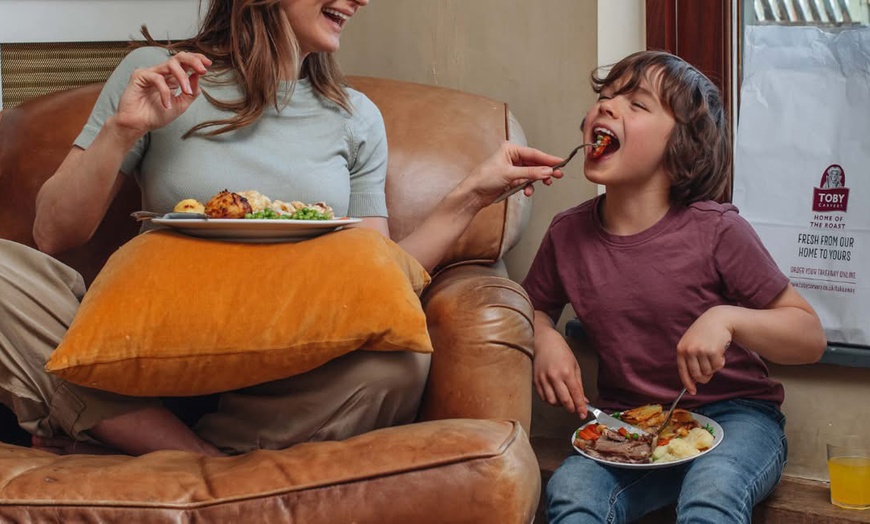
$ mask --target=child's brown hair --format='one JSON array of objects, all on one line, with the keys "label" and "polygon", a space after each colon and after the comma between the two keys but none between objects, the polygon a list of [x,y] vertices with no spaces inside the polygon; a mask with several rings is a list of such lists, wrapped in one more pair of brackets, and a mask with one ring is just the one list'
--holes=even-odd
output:
[{"label": "child's brown hair", "polygon": [[729,179],[732,159],[731,141],[727,117],[719,90],[703,73],[680,58],[666,52],[644,51],[632,54],[618,62],[603,76],[592,73],[592,89],[597,93],[615,84],[620,88],[614,94],[630,93],[636,89],[644,78],[656,89],[663,105],[674,117],[676,124],[666,147],[664,159],[665,168],[671,178],[670,200],[675,204],[684,205],[703,200],[724,200]]}]

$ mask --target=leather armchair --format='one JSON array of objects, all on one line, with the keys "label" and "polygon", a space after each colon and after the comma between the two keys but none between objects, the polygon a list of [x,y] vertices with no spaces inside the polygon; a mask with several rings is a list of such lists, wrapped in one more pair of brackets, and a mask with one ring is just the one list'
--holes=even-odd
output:
[{"label": "leather armchair", "polygon": [[[531,522],[541,493],[538,465],[527,436],[531,412],[532,307],[522,289],[508,278],[501,257],[516,243],[530,211],[528,200],[518,194],[481,212],[453,248],[422,297],[435,350],[423,403],[417,423],[375,431],[340,442],[304,443],[282,451],[258,451],[235,457],[209,458],[186,452],[164,451],[139,457],[78,455],[64,457],[0,442],[0,522],[354,522],[358,523]],[[367,77],[350,77],[349,83],[372,98],[384,114],[390,150],[387,183],[391,230],[396,241],[411,232],[444,194],[506,138],[524,144],[525,138],[504,103],[455,90]],[[34,246],[31,234],[36,192],[64,158],[94,103],[101,86],[93,85],[43,96],[0,114],[0,237]],[[114,203],[92,241],[57,257],[81,272],[90,283],[109,255],[139,229],[129,213],[140,208],[138,189],[130,181]],[[9,442],[22,435],[7,414],[0,418],[0,439]]]}]

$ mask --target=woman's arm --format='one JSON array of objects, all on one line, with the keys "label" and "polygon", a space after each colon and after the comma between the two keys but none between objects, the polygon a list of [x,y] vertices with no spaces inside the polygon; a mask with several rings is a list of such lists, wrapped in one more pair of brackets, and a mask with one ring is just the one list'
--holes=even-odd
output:
[{"label": "woman's arm", "polygon": [[93,142],[86,150],[76,147],[72,149],[53,176],[47,180],[37,195],[33,235],[39,249],[52,254],[81,245],[91,238],[121,186],[123,180],[119,170],[125,156],[139,139],[151,130],[163,127],[184,112],[199,94],[198,79],[212,62],[203,55],[192,53],[179,53],[159,65],[134,71],[118,103],[117,112],[106,120]]},{"label": "woman's arm", "polygon": [[89,240],[99,225],[111,202],[117,194],[123,182],[123,176],[119,171],[122,160],[133,144],[117,133],[110,119],[101,130],[87,151],[77,147],[72,149],[53,176],[46,181],[37,195],[33,236],[37,246],[40,250],[49,254],[55,254],[83,244]]},{"label": "woman's arm", "polygon": [[463,181],[457,187],[444,197],[416,230],[400,241],[399,245],[420,262],[427,271],[431,272],[441,261],[446,253],[468,226],[476,214],[487,205],[480,199],[471,186]]},{"label": "woman's arm", "polygon": [[[547,154],[535,149],[505,142],[498,151],[479,165],[449,193],[440,202],[415,231],[399,242],[400,246],[417,259],[426,270],[431,272],[441,261],[449,249],[465,230],[479,211],[489,205],[506,189],[531,180],[540,180],[549,185],[554,177],[559,179],[562,175],[561,171],[553,171],[549,166],[558,163],[561,158]],[[383,218],[367,218],[360,226],[376,229],[389,237],[388,221]],[[531,195],[534,190],[532,185],[525,189],[525,195]]]}]

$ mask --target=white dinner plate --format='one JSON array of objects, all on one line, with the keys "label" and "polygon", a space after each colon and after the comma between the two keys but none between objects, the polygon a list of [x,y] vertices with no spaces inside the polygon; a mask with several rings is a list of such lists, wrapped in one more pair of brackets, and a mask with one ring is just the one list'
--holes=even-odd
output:
[{"label": "white dinner plate", "polygon": [[710,452],[718,446],[724,437],[724,431],[720,425],[708,417],[696,413],[692,413],[693,417],[699,422],[701,427],[708,425],[713,428],[713,433],[714,441],[711,447],[692,457],[666,462],[653,462],[645,464],[633,464],[616,462],[591,456],[576,446],[574,446],[574,439],[576,434],[588,425],[597,423],[596,420],[586,423],[575,431],[571,436],[571,444],[577,452],[586,457],[607,466],[630,469],[654,469],[670,467],[682,464],[689,462]]},{"label": "white dinner plate", "polygon": [[323,220],[261,219],[200,219],[154,218],[152,223],[171,228],[188,235],[205,238],[243,242],[293,242],[311,238],[340,229],[345,226],[361,222],[360,218],[346,218]]}]

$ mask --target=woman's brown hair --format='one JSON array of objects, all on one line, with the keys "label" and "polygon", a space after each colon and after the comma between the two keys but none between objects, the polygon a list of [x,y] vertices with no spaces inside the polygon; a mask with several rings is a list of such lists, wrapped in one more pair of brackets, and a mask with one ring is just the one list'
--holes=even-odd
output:
[{"label": "woman's brown hair", "polygon": [[185,134],[184,138],[208,128],[215,128],[201,133],[206,136],[214,136],[248,126],[257,120],[269,104],[278,109],[289,101],[292,88],[279,100],[279,90],[284,64],[293,72],[300,71],[300,77],[308,78],[315,92],[351,112],[350,102],[347,93],[343,88],[344,78],[332,53],[313,53],[308,55],[299,68],[300,50],[298,42],[279,0],[212,0],[199,32],[192,38],[168,44],[155,41],[144,25],[141,31],[146,41],[133,44],[160,46],[172,52],[186,51],[202,53],[214,61],[208,77],[216,82],[230,74],[231,81],[237,84],[243,96],[237,100],[218,100],[203,91],[204,96],[217,108],[232,111],[235,115],[227,119],[199,123]]},{"label": "woman's brown hair", "polygon": [[637,89],[644,78],[657,89],[659,98],[664,106],[674,117],[676,124],[666,147],[664,160],[665,168],[671,178],[670,199],[675,204],[684,205],[703,200],[722,201],[725,197],[731,169],[732,155],[731,141],[727,117],[719,90],[704,74],[680,58],[666,52],[642,51],[628,56],[610,68],[605,77],[592,73],[592,88],[597,93],[617,83],[619,88],[616,94],[630,93]]}]

